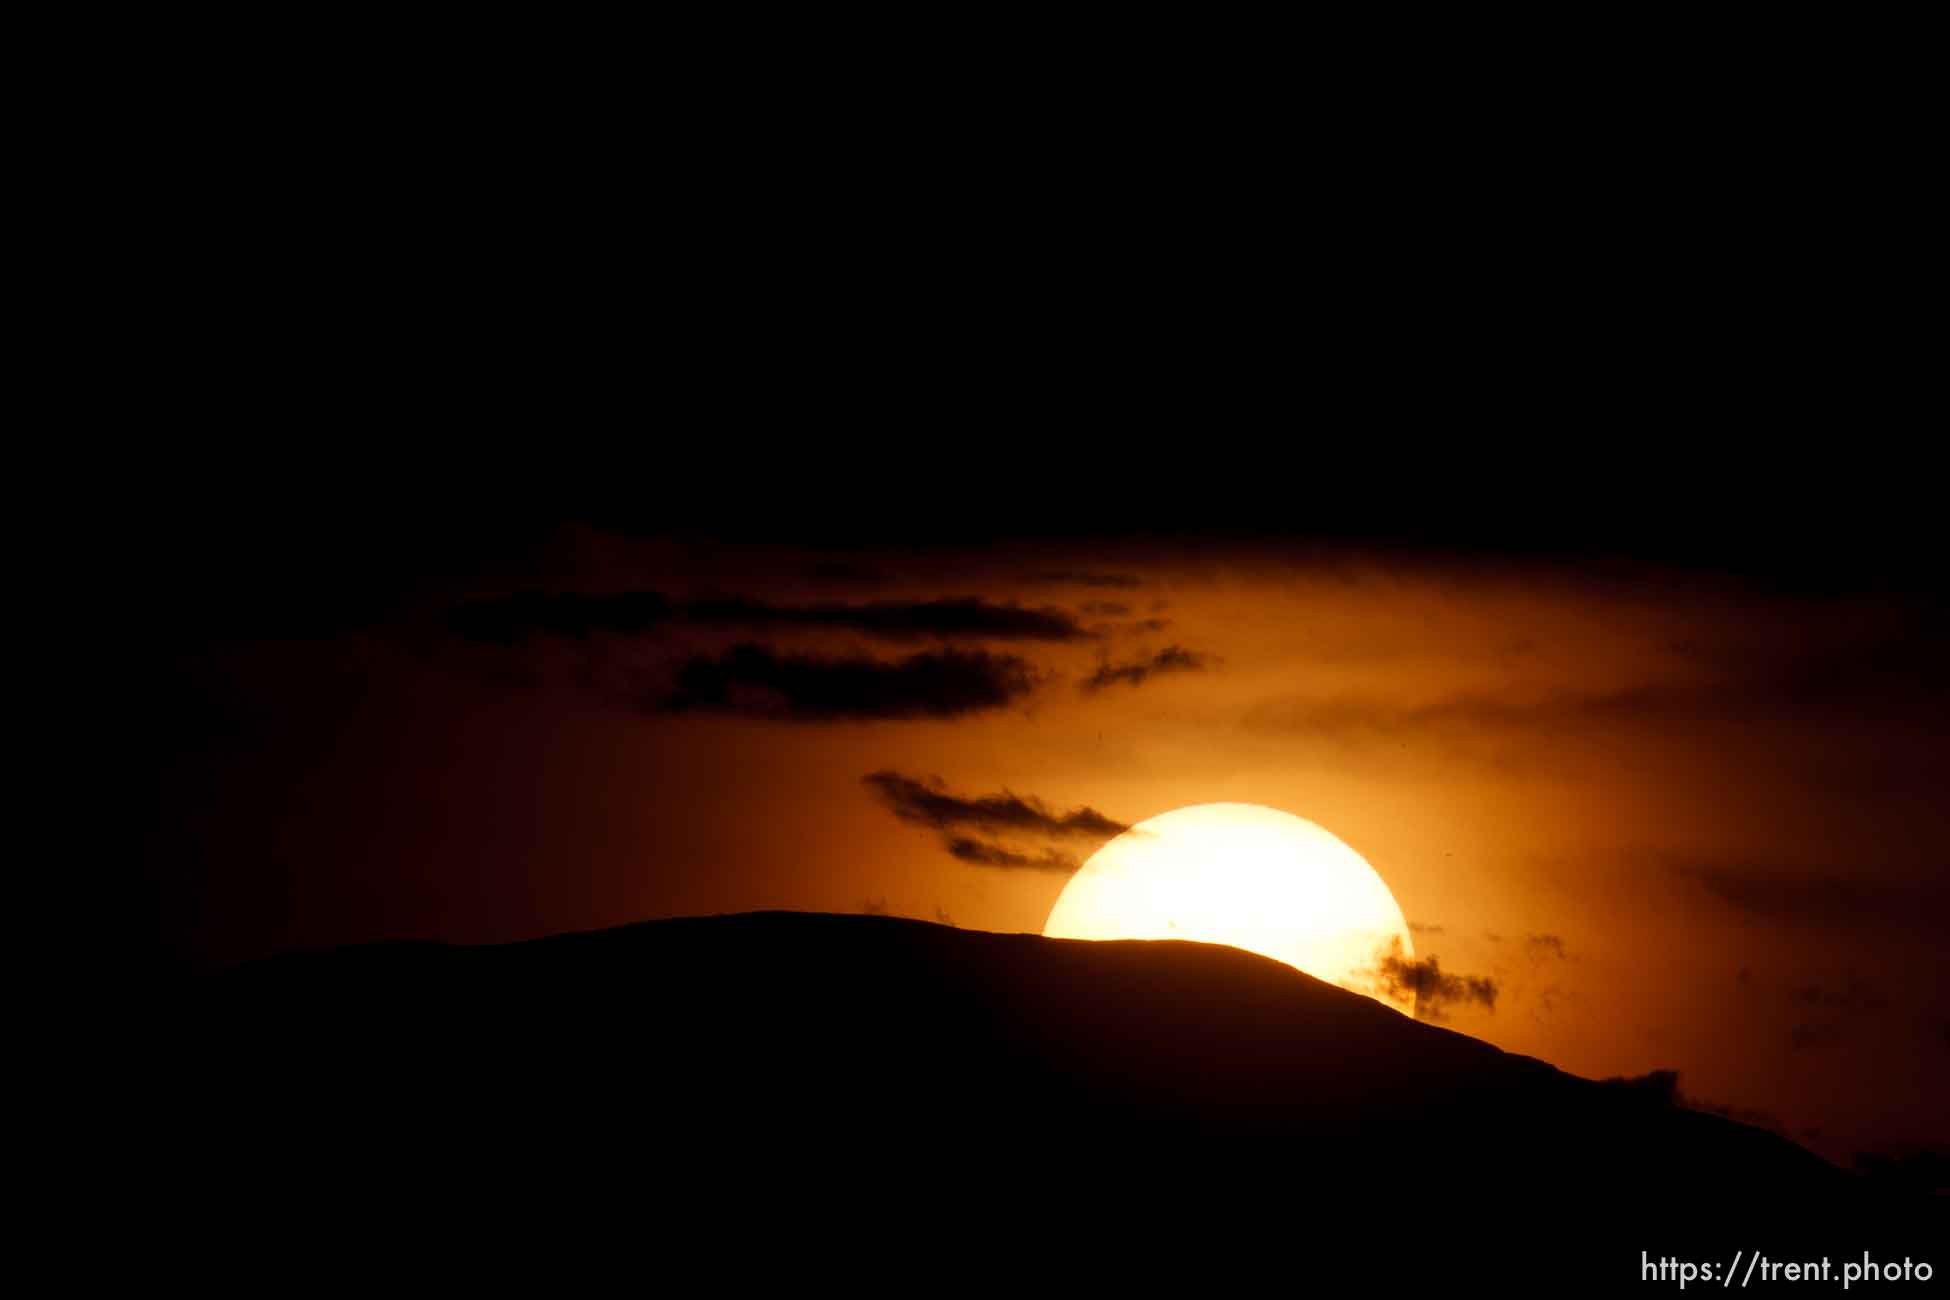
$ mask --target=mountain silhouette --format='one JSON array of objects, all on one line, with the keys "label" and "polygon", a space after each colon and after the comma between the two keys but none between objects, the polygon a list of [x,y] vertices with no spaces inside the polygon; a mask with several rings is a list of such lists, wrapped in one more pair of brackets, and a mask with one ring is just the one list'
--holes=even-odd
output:
[{"label": "mountain silhouette", "polygon": [[1248,952],[1200,943],[1059,941],[875,916],[760,913],[662,921],[491,947],[402,942],[279,956],[220,973],[150,1020],[130,1116],[150,1248],[194,1265],[200,1243],[254,1272],[405,1257],[441,1270],[546,1248],[563,1265],[610,1252],[748,1271],[850,1259],[889,1268],[1037,1267],[1103,1279],[1274,1266],[1288,1281],[1495,1267],[1503,1291],[1531,1272],[1575,1290],[1639,1289],[1641,1253],[1720,1259],[1775,1243],[1782,1255],[1922,1247],[1909,1226],[1940,1206],[1892,1199],[1775,1134],[1672,1104],[1669,1093],[1580,1078],[1398,1012]]}]

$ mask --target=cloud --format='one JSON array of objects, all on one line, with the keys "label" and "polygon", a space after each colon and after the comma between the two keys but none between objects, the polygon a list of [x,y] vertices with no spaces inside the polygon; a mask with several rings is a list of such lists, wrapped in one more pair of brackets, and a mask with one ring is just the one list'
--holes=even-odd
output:
[{"label": "cloud", "polygon": [[993,843],[969,837],[950,835],[945,841],[948,852],[958,860],[974,865],[1044,871],[1067,874],[1075,871],[1079,864],[1074,857],[1049,848],[1037,855],[1018,852]]},{"label": "cloud", "polygon": [[933,600],[782,605],[736,596],[677,603],[657,591],[637,591],[603,594],[526,592],[462,606],[449,614],[450,625],[470,639],[503,646],[539,633],[584,638],[594,634],[636,635],[674,621],[705,627],[779,628],[798,627],[847,630],[888,640],[941,639],[1075,641],[1090,637],[1070,613],[1055,607],[1031,608],[970,597]]},{"label": "cloud", "polygon": [[1052,571],[1029,575],[1026,580],[1036,584],[1077,586],[1093,588],[1134,589],[1142,585],[1142,579],[1136,575],[1112,572],[1086,572]]},{"label": "cloud", "polygon": [[1534,962],[1553,956],[1560,960],[1567,960],[1567,952],[1562,938],[1554,934],[1540,933],[1530,935],[1526,940],[1526,948]]},{"label": "cloud", "polygon": [[[1579,996],[1574,990],[1552,979],[1554,963],[1576,961],[1561,936],[1551,933],[1530,933],[1521,938],[1524,965],[1514,968],[1500,964],[1496,968],[1506,976],[1499,986],[1499,1000],[1506,1005],[1517,1004],[1525,1007],[1531,1019],[1538,1024],[1548,1024],[1563,1004],[1575,1002]],[[1499,943],[1498,936],[1486,933],[1485,937]]]},{"label": "cloud", "polygon": [[1026,833],[1050,837],[1109,838],[1130,828],[1086,806],[1067,813],[1055,813],[1040,800],[1005,790],[999,794],[968,798],[950,794],[938,778],[924,781],[886,770],[868,774],[862,781],[875,789],[897,818],[936,829],[966,826],[989,832]]},{"label": "cloud", "polygon": [[895,641],[931,637],[956,639],[1071,641],[1089,636],[1070,613],[1054,607],[1029,608],[971,597],[915,602],[880,601],[857,604],[829,603],[800,606],[775,605],[741,597],[693,601],[684,606],[685,618],[702,626],[778,627],[791,626],[845,629]]},{"label": "cloud", "polygon": [[[1896,1005],[1883,987],[1850,971],[1841,975],[1804,973],[1782,983],[1758,977],[1750,967],[1742,966],[1734,977],[1736,984],[1748,998],[1761,991],[1787,1011],[1790,1023],[1785,1035],[1788,1048],[1798,1051],[1826,1048],[1841,1043],[1862,1031],[1874,1032],[1867,1022]],[[1898,983],[1898,996],[1906,990]]]},{"label": "cloud", "polygon": [[1802,1018],[1790,1028],[1788,1039],[1790,1047],[1796,1050],[1823,1048],[1840,1042],[1852,1028],[1850,1022],[1883,1011],[1891,1005],[1890,999],[1872,984],[1850,973],[1843,981],[1807,981],[1787,989],[1788,1000]]},{"label": "cloud", "polygon": [[1120,683],[1136,686],[1158,673],[1204,670],[1212,661],[1212,657],[1172,645],[1146,659],[1123,664],[1103,663],[1092,676],[1080,683],[1085,692],[1095,692]]},{"label": "cloud", "polygon": [[1445,1020],[1448,1007],[1475,1003],[1493,1012],[1499,991],[1498,983],[1490,977],[1446,974],[1441,970],[1438,958],[1433,955],[1423,959],[1410,959],[1403,956],[1398,937],[1379,962],[1375,973],[1387,995],[1397,997],[1412,995],[1416,998],[1416,1017],[1432,1020]]},{"label": "cloud", "polygon": [[1437,936],[1445,933],[1444,927],[1440,925],[1414,921],[1410,921],[1408,925],[1412,933],[1419,934]]},{"label": "cloud", "polygon": [[1005,707],[1031,692],[1041,680],[1034,668],[1019,657],[978,651],[947,650],[919,653],[893,662],[869,658],[784,654],[762,645],[745,644],[717,656],[693,657],[678,669],[675,689],[661,704],[667,712],[720,712],[787,720],[947,718]]},{"label": "cloud", "polygon": [[1422,704],[1406,706],[1392,701],[1358,696],[1272,699],[1254,709],[1248,720],[1258,730],[1299,732],[1348,741],[1442,735],[1514,732],[1536,734],[1571,732],[1618,723],[1647,723],[1694,717],[1706,708],[1724,706],[1722,695],[1702,688],[1637,687],[1611,691],[1566,693],[1539,699],[1474,692],[1460,693]]},{"label": "cloud", "polygon": [[1869,1012],[1881,1010],[1889,1006],[1889,999],[1871,984],[1852,975],[1842,984],[1810,982],[1797,986],[1789,991],[1791,999],[1798,1004],[1851,1012]]},{"label": "cloud", "polygon": [[1670,646],[1687,663],[1684,677],[1596,689],[1570,689],[1542,693],[1523,685],[1501,690],[1458,692],[1415,705],[1372,695],[1288,696],[1265,700],[1248,715],[1249,726],[1268,731],[1295,731],[1350,742],[1423,737],[1493,737],[1511,734],[1561,738],[1629,728],[1669,731],[1701,725],[1751,725],[1766,721],[1853,721],[1869,715],[1891,726],[1934,728],[1950,700],[1950,628],[1940,613],[1912,611],[1848,646],[1808,648],[1790,638],[1779,638],[1784,648],[1726,647],[1708,652]]},{"label": "cloud", "polygon": [[[1130,829],[1087,806],[1057,813],[1039,799],[1005,790],[998,794],[968,797],[952,794],[938,777],[924,781],[885,769],[861,778],[899,819],[941,832],[943,846],[952,857],[970,865],[1055,872],[1073,872],[1079,863],[1073,854],[1056,848],[1057,842],[1105,840]],[[1032,841],[1031,848],[1009,841]]]},{"label": "cloud", "polygon": [[1950,888],[1937,881],[1876,881],[1843,872],[1818,876],[1763,866],[1735,867],[1674,861],[1668,865],[1681,877],[1690,879],[1723,904],[1756,919],[1816,929],[1901,931],[1935,936],[1950,919]]}]

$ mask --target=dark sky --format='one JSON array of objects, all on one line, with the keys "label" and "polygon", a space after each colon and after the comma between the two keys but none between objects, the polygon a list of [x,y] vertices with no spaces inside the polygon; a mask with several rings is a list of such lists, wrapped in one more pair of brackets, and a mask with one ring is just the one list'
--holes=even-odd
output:
[{"label": "dark sky", "polygon": [[1588,1075],[1677,1069],[1689,1097],[1759,1116],[1830,1154],[1947,1137],[1935,1102],[1950,1091],[1950,1018],[1941,933],[1950,916],[1941,480],[1927,468],[1935,366],[1914,326],[1919,210],[1895,154],[1811,136],[1800,153],[1750,149],[1738,174],[1690,154],[1513,138],[1467,169],[1441,131],[1364,133],[1297,172],[1247,148],[1105,152],[1086,170],[969,152],[970,123],[925,147],[860,141],[822,167],[784,125],[730,124],[715,150],[672,128],[665,151],[606,152],[611,135],[418,137],[330,113],[256,127],[217,110],[156,184],[173,201],[142,241],[112,249],[128,301],[99,409],[146,435],[59,499],[83,664],[122,699],[104,743],[109,789],[128,790],[144,840],[126,946],[134,969],[199,970],[294,947],[402,936],[494,941],[662,916],[768,907],[891,911],[983,929],[1038,930],[1082,841],[1063,828],[1084,810],[1115,824],[1214,799],[1262,802],[1321,822],[1374,862],[1444,969],[1500,990],[1450,1008],[1455,1027]]}]

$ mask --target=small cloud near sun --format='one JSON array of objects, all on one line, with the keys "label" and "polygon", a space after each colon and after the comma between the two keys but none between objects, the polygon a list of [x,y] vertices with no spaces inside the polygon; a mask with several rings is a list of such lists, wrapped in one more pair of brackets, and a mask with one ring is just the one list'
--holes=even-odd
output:
[{"label": "small cloud near sun", "polygon": [[1174,644],[1148,657],[1127,663],[1102,662],[1094,673],[1080,684],[1080,689],[1087,693],[1093,693],[1118,684],[1138,686],[1156,674],[1175,672],[1203,671],[1217,661],[1215,656],[1189,650]]},{"label": "small cloud near sun", "polygon": [[1560,960],[1568,960],[1568,955],[1563,939],[1556,934],[1541,933],[1529,935],[1526,941],[1526,947],[1534,962],[1549,957],[1554,957]]},{"label": "small cloud near sun", "polygon": [[[1005,790],[993,795],[963,796],[952,793],[940,777],[920,779],[885,769],[861,778],[898,819],[939,831],[944,849],[957,860],[974,866],[1067,873],[1077,870],[1079,858],[1055,846],[1057,841],[1099,843],[1131,829],[1087,806],[1060,813],[1036,798]],[[1034,843],[1024,848],[1023,839]]]},{"label": "small cloud near sun", "polygon": [[1475,1004],[1493,1012],[1500,989],[1496,980],[1487,976],[1461,975],[1444,973],[1435,955],[1420,959],[1411,959],[1404,955],[1398,937],[1377,953],[1377,963],[1373,973],[1390,996],[1414,996],[1417,1019],[1444,1021],[1451,1006]]},{"label": "small cloud near sun", "polygon": [[1033,855],[1009,849],[1000,845],[964,836],[951,836],[946,842],[947,851],[958,860],[973,865],[1046,871],[1065,874],[1074,872],[1079,864],[1073,856],[1051,849]]}]

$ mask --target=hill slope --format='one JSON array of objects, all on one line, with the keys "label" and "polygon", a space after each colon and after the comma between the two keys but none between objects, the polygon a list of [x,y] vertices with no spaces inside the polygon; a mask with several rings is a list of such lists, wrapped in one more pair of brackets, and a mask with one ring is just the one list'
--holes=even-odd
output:
[{"label": "hill slope", "polygon": [[965,931],[892,918],[773,913],[665,921],[496,947],[389,944],[275,958],[220,975],[161,1032],[171,1060],[148,1131],[157,1167],[197,1167],[212,1178],[204,1214],[286,1242],[363,1215],[349,1242],[406,1230],[441,1236],[486,1223],[603,1222],[620,1213],[663,1243],[833,1242],[966,1236],[975,1226],[1145,1241],[1154,1249],[1243,1236],[1269,1252],[1297,1231],[1369,1230],[1424,1243],[1513,1232],[1510,1250],[1600,1250],[1613,1273],[1651,1254],[1740,1248],[1735,1223],[1810,1243],[1809,1230],[1838,1232],[1837,1249],[1859,1249],[1861,1224],[1899,1224],[1848,1177],[1775,1135],[1574,1076],[1400,1014],[1250,953],[1188,943],[1087,943]]}]

